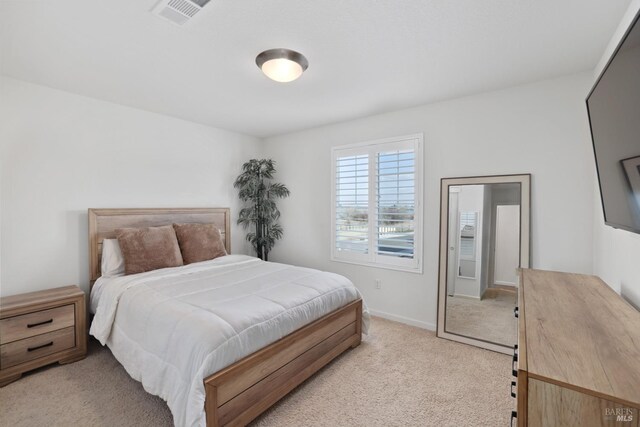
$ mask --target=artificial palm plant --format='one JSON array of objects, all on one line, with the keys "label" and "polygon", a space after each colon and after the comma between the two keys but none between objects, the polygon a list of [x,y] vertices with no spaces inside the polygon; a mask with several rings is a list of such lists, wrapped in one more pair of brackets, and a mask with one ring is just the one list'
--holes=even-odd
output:
[{"label": "artificial palm plant", "polygon": [[275,161],[268,159],[252,159],[243,165],[242,172],[234,182],[234,187],[239,190],[239,199],[249,205],[241,209],[239,215],[237,223],[246,229],[251,227],[255,229],[246,234],[246,239],[251,242],[259,258],[267,261],[269,252],[273,247],[276,241],[282,237],[284,231],[278,221],[280,213],[276,205],[276,199],[289,196],[290,192],[284,184],[272,182],[275,171]]}]

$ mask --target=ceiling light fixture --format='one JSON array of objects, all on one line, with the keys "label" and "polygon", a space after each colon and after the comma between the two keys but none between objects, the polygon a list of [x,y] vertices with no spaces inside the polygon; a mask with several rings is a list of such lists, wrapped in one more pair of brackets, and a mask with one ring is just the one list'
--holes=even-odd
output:
[{"label": "ceiling light fixture", "polygon": [[293,50],[281,48],[265,50],[256,57],[256,64],[266,76],[275,81],[280,82],[289,82],[295,80],[301,76],[304,71],[308,68],[308,61],[304,55]]}]

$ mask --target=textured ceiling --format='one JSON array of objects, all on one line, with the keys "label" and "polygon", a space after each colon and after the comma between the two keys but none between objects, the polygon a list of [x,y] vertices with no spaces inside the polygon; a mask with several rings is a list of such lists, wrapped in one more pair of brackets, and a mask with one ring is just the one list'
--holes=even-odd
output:
[{"label": "textured ceiling", "polygon": [[[628,5],[630,0],[384,0],[212,0],[186,27],[179,27],[150,13],[156,0],[0,0],[0,71],[6,75],[63,90],[257,136],[268,136],[542,79],[594,68]],[[255,56],[262,50],[284,46],[301,52],[310,60],[309,70],[296,82],[281,84],[268,80],[254,64]]]}]

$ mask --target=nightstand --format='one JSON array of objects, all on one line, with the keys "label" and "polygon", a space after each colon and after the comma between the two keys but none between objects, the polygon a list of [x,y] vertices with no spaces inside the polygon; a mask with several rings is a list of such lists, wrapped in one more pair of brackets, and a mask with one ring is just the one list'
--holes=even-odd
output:
[{"label": "nightstand", "polygon": [[42,366],[56,362],[63,364],[80,360],[86,356],[87,340],[85,294],[75,285],[0,298],[0,388],[20,378],[23,373]]}]

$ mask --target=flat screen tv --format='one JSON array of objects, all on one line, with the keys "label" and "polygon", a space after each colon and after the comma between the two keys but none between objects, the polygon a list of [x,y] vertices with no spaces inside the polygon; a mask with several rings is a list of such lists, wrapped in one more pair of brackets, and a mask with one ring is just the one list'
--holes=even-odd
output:
[{"label": "flat screen tv", "polygon": [[605,224],[640,234],[640,35],[639,12],[586,99],[604,214]]}]

